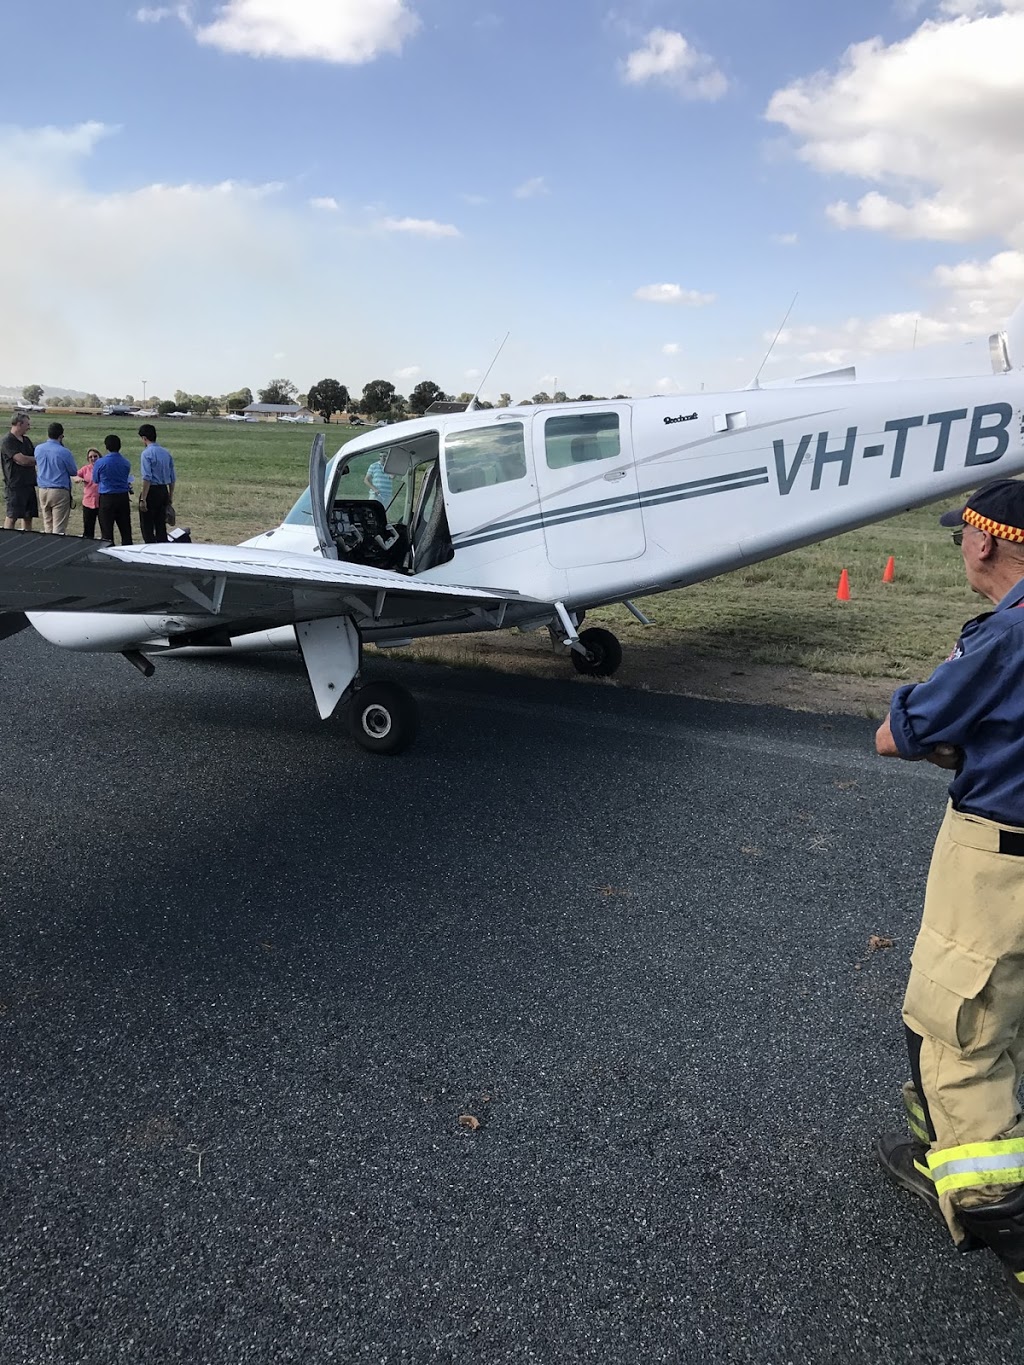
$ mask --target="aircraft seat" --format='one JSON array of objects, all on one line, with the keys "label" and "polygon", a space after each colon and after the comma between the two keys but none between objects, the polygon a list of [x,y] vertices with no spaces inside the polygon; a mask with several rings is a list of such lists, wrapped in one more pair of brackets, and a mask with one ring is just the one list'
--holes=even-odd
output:
[{"label": "aircraft seat", "polygon": [[451,471],[449,475],[449,485],[451,492],[456,493],[476,489],[484,486],[486,481],[485,471],[479,466],[471,466],[461,470]]},{"label": "aircraft seat", "polygon": [[574,436],[570,444],[570,458],[573,463],[602,459],[604,455],[600,442],[596,437],[588,436]]}]

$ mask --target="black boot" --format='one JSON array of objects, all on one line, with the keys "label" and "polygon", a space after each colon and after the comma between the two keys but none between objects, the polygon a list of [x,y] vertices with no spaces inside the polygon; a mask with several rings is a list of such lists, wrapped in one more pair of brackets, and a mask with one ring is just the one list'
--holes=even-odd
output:
[{"label": "black boot", "polygon": [[959,1220],[968,1231],[996,1254],[1004,1266],[1013,1295],[1019,1306],[1024,1310],[1024,1186],[1020,1186],[1004,1198],[981,1206],[957,1209]]},{"label": "black boot", "polygon": [[925,1202],[933,1216],[940,1222],[945,1223],[933,1180],[918,1170],[915,1161],[927,1168],[927,1148],[923,1143],[901,1136],[880,1136],[876,1141],[874,1150],[875,1156],[887,1179],[896,1186],[916,1196]]},{"label": "black boot", "polygon": [[[900,1135],[879,1137],[875,1144],[875,1155],[887,1179],[897,1187],[918,1197],[925,1203],[934,1218],[945,1227],[946,1223],[933,1180],[918,1169],[915,1162],[927,1167],[927,1147],[921,1142]],[[955,1247],[960,1253],[967,1253],[981,1249],[984,1244],[964,1223],[966,1235]]]}]

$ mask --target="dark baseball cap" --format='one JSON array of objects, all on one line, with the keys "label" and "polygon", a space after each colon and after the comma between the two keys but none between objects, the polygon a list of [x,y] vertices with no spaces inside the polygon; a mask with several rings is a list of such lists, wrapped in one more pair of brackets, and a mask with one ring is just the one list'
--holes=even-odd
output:
[{"label": "dark baseball cap", "polygon": [[988,532],[998,538],[1024,543],[1024,483],[1011,479],[1001,479],[985,484],[973,493],[962,508],[945,513],[939,519],[941,525],[954,527],[964,523]]}]

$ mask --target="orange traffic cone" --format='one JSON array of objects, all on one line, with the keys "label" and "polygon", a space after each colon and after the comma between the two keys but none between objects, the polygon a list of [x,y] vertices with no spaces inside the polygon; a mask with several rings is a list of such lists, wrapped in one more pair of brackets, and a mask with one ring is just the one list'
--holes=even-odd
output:
[{"label": "orange traffic cone", "polygon": [[895,579],[895,560],[893,555],[889,555],[882,579],[883,583],[893,583]]},{"label": "orange traffic cone", "polygon": [[851,597],[848,571],[844,568],[841,572],[836,594],[836,601],[850,601]]}]

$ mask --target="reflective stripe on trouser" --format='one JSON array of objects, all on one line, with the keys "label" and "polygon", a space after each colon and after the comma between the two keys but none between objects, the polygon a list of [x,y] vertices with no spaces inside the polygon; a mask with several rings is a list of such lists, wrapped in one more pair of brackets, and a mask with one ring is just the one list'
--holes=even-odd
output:
[{"label": "reflective stripe on trouser", "polygon": [[940,1196],[962,1190],[983,1189],[998,1186],[1004,1191],[1008,1187],[1024,1184],[1024,1136],[1014,1138],[985,1142],[971,1143],[943,1150],[932,1149],[927,1156],[929,1169]]},{"label": "reflective stripe on trouser", "polygon": [[913,1082],[907,1082],[903,1088],[902,1096],[907,1118],[908,1124],[912,1137],[927,1147],[931,1141],[931,1136],[928,1130],[926,1115],[917,1090]]},{"label": "reflective stripe on trouser", "polygon": [[1024,860],[998,852],[1000,829],[1014,829],[949,809],[938,835],[930,867],[922,926],[915,944],[902,1016],[908,1028],[921,1037],[919,1114],[907,1105],[915,1138],[922,1118],[930,1119],[935,1135],[928,1158],[946,1221],[956,1242],[965,1237],[956,1210],[1001,1197],[1024,1182],[1024,1128],[1017,1093],[1024,1068]]}]

